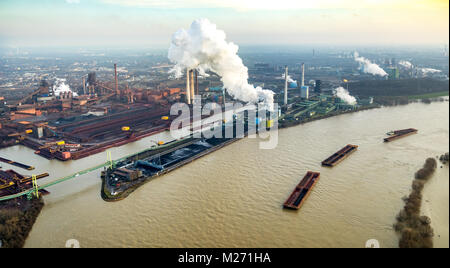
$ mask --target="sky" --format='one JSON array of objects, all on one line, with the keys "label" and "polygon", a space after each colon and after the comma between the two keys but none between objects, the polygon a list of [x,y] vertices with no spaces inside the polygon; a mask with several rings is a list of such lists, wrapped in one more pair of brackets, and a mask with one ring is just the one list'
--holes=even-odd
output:
[{"label": "sky", "polygon": [[227,33],[227,39],[241,45],[362,45],[379,46],[425,45],[442,46],[449,43],[449,1],[435,0],[251,0],[0,0],[0,47],[112,47],[160,48],[169,47],[172,33],[181,28],[188,28],[193,20],[199,18],[207,18]]}]

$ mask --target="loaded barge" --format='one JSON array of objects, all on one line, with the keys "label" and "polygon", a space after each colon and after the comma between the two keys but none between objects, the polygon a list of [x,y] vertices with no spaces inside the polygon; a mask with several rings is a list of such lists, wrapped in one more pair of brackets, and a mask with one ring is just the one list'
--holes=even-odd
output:
[{"label": "loaded barge", "polygon": [[[0,197],[15,194],[33,188],[32,181],[32,176],[25,176],[18,173],[12,170],[8,170],[6,171],[0,170]],[[37,174],[36,179],[38,180],[49,176],[48,172],[38,175]],[[49,193],[49,192],[43,189],[39,191],[43,196]]]},{"label": "loaded barge", "polygon": [[[165,174],[206,155],[230,144],[240,139],[236,137],[236,133],[234,132],[233,138],[195,138],[192,135],[143,152],[116,163],[111,163],[111,166],[102,171],[102,198],[106,201],[118,201],[125,198],[137,188],[152,179]],[[225,127],[217,131],[222,131],[222,137],[224,137],[226,132]],[[244,137],[248,132],[248,124],[245,127]]]},{"label": "loaded barge", "polygon": [[316,172],[308,171],[307,173],[301,181],[296,187],[284,204],[284,208],[298,210],[303,204],[311,192],[315,185],[318,181],[320,177],[320,173]]},{"label": "loaded barge", "polygon": [[351,154],[357,150],[358,146],[357,145],[353,145],[349,144],[328,158],[326,160],[322,161],[322,165],[325,166],[332,167],[336,165],[342,161],[346,158]]},{"label": "loaded barge", "polygon": [[419,131],[418,130],[413,128],[409,128],[409,129],[398,130],[387,133],[391,137],[384,138],[384,142],[390,142],[397,139],[414,134],[415,134]]},{"label": "loaded barge", "polygon": [[2,157],[0,157],[0,162],[3,162],[20,168],[28,170],[32,170],[35,168],[32,166],[27,165],[17,162],[16,162],[12,160],[6,159]]}]

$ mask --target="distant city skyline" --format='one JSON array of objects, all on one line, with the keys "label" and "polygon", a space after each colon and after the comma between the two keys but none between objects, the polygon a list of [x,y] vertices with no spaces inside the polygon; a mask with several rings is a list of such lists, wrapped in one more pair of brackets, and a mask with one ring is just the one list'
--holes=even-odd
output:
[{"label": "distant city skyline", "polygon": [[370,0],[352,1],[348,0],[336,1],[325,0],[305,1],[280,0],[276,1],[260,0],[231,0],[225,1],[211,0],[50,0],[1,0],[0,5],[0,47],[142,47],[166,48],[170,43],[172,33],[181,28],[188,28],[195,18],[207,18],[227,33],[227,39],[241,45],[368,45],[375,46],[424,45],[443,46],[449,42],[449,2],[440,0]]}]

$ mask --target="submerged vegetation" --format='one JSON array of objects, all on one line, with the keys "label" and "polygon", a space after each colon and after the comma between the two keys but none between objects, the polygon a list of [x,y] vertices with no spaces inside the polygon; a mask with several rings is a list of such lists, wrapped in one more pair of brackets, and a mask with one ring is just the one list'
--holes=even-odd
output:
[{"label": "submerged vegetation", "polygon": [[34,224],[36,219],[44,205],[43,199],[37,199],[27,200],[26,197],[21,197],[13,200],[5,201],[0,204],[0,247],[5,248],[22,248],[28,235]]},{"label": "submerged vegetation", "polygon": [[415,102],[420,102],[428,104],[434,102],[442,102],[447,99],[443,97],[449,95],[449,81],[445,80],[438,80],[430,78],[414,78],[410,79],[390,80],[368,80],[349,83],[349,90],[352,95],[357,95],[364,98],[370,96],[374,97],[374,102],[384,106],[389,106],[404,105]]},{"label": "submerged vegetation", "polygon": [[439,160],[444,164],[448,164],[449,162],[449,154],[448,152],[440,156]]},{"label": "submerged vegetation", "polygon": [[422,199],[422,191],[425,184],[434,172],[437,166],[437,161],[433,158],[428,158],[422,168],[416,172],[415,179],[412,184],[412,189],[410,195],[404,198],[405,205],[404,207],[397,216],[397,222],[394,226],[395,231],[400,234],[399,248],[433,248],[433,240],[434,232],[431,226],[431,220],[426,216],[421,216],[420,214]]}]

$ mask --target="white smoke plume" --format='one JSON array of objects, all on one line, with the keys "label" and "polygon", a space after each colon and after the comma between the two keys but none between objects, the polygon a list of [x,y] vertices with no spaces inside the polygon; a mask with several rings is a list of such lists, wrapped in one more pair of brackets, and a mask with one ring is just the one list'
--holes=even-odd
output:
[{"label": "white smoke plume", "polygon": [[197,69],[202,76],[207,76],[206,72],[210,71],[219,75],[228,93],[234,98],[245,102],[256,103],[262,101],[267,109],[273,110],[273,92],[269,90],[265,90],[260,87],[255,87],[248,83],[248,68],[244,65],[242,60],[237,54],[238,50],[238,46],[231,42],[227,42],[225,32],[219,29],[207,19],[198,19],[193,22],[188,30],[181,29],[173,34],[171,43],[168,54],[169,60],[175,64],[171,71],[177,78],[181,78],[187,69]]},{"label": "white smoke plume", "polygon": [[[441,70],[430,68],[416,68],[417,71],[424,76],[426,76],[442,72]],[[400,65],[404,67],[409,69],[413,69],[414,67],[414,66],[411,62],[403,60],[404,61],[399,61],[399,65]]]},{"label": "white smoke plume", "polygon": [[[288,82],[291,83],[297,83],[297,81],[293,79],[292,78],[289,74],[288,76]],[[283,73],[281,78],[284,79],[285,79],[285,74]]]},{"label": "white smoke plume", "polygon": [[422,72],[423,75],[433,74],[435,73],[439,73],[442,71],[440,70],[439,70],[431,68],[419,68],[420,72]]},{"label": "white smoke plume", "polygon": [[72,92],[72,96],[76,97],[78,94],[72,91],[68,85],[66,83],[66,79],[61,79],[57,78],[55,83],[53,86],[53,91],[56,97],[59,97],[61,93],[66,92]]},{"label": "white smoke plume", "polygon": [[356,98],[350,95],[348,91],[344,88],[343,87],[339,87],[333,90],[334,97],[335,96],[336,96],[347,103],[347,104],[354,105],[357,103],[357,102]]},{"label": "white smoke plume", "polygon": [[380,66],[363,57],[360,57],[357,51],[354,54],[354,58],[359,64],[359,70],[360,70],[365,73],[369,73],[369,74],[381,76],[383,77],[388,75]]},{"label": "white smoke plume", "polygon": [[413,68],[413,64],[411,62],[404,60],[400,61],[399,60],[398,64],[408,69],[412,69]]}]

